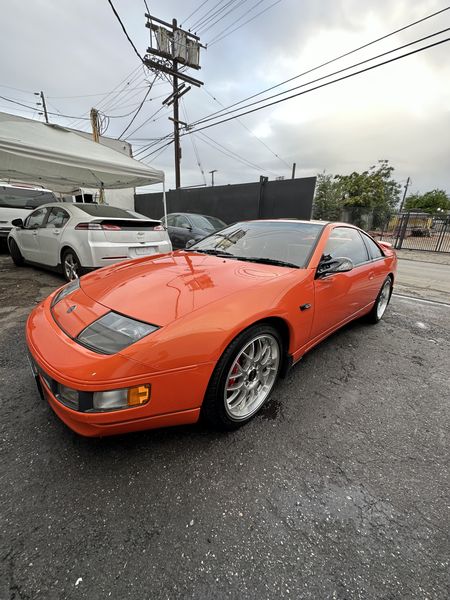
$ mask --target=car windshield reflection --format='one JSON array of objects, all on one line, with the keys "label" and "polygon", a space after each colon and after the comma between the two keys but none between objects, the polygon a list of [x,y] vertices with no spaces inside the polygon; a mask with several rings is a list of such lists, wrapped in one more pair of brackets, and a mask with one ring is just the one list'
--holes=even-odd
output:
[{"label": "car windshield reflection", "polygon": [[320,234],[323,228],[323,224],[295,221],[257,221],[238,223],[211,235],[190,247],[189,251],[195,251],[243,260],[301,268],[306,266]]}]

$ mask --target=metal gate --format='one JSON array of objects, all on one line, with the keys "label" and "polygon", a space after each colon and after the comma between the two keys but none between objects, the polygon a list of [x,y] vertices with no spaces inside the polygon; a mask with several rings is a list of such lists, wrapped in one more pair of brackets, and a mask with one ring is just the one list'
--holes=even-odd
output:
[{"label": "metal gate", "polygon": [[390,242],[397,249],[407,249],[440,252],[450,252],[450,217],[441,215],[433,215],[426,213],[414,213],[410,212],[392,216],[382,229],[380,239]]}]

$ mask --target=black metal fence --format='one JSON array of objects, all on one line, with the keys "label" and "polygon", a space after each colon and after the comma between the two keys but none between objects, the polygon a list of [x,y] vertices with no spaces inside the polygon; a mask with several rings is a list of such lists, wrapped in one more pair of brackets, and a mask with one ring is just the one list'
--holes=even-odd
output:
[{"label": "black metal fence", "polygon": [[356,206],[358,207],[345,207],[340,210],[338,215],[333,215],[333,220],[338,220],[355,225],[370,233],[374,238],[389,242],[397,249],[406,249],[450,253],[450,214],[437,213],[433,214],[422,212],[411,212],[393,213],[389,211]]},{"label": "black metal fence", "polygon": [[426,213],[416,213],[410,212],[393,215],[384,225],[379,234],[380,239],[390,242],[397,249],[403,249],[420,250],[436,252],[450,252],[450,217],[442,215],[434,215]]},{"label": "black metal fence", "polygon": [[[184,188],[168,191],[166,195],[168,212],[185,212],[205,214],[219,218],[228,224],[238,221],[261,218],[294,218],[310,220],[316,177],[309,177],[274,181],[259,180],[259,182],[202,188]],[[162,194],[157,193],[135,195],[135,210],[147,216],[160,219],[163,213]]]}]

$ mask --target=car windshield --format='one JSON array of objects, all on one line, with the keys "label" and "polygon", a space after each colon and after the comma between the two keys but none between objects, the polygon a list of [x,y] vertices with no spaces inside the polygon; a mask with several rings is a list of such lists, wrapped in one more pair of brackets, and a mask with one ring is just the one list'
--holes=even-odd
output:
[{"label": "car windshield", "polygon": [[6,208],[27,209],[32,210],[44,204],[55,202],[56,199],[52,192],[40,190],[15,188],[4,186],[0,186],[0,208]]},{"label": "car windshield", "polygon": [[306,266],[324,225],[313,223],[293,221],[254,221],[237,223],[218,232],[213,234],[190,247],[188,251],[196,251],[204,253],[232,257],[253,262],[270,263],[302,268]]}]

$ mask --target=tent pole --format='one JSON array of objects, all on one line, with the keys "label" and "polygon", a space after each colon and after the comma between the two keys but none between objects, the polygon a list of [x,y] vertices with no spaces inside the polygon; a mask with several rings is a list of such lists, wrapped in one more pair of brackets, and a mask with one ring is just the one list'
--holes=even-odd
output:
[{"label": "tent pole", "polygon": [[167,213],[166,194],[165,187],[165,183],[164,179],[162,183],[163,185],[163,199],[164,215],[164,219],[166,230],[167,228]]}]

